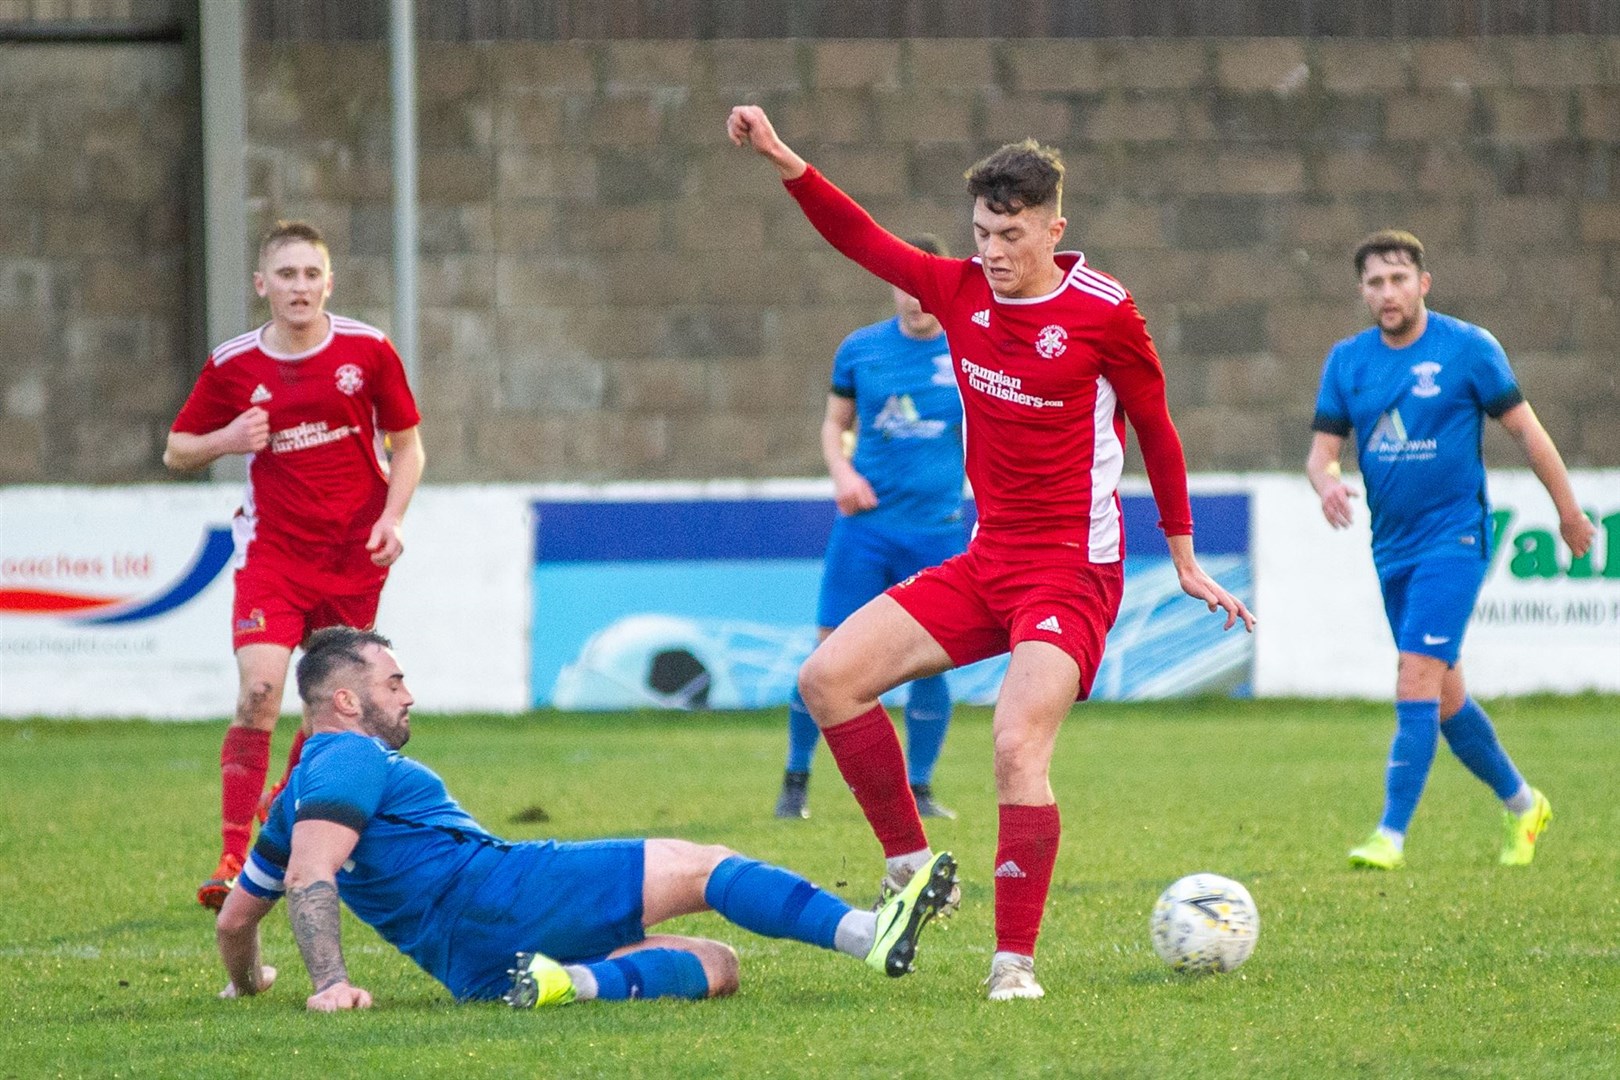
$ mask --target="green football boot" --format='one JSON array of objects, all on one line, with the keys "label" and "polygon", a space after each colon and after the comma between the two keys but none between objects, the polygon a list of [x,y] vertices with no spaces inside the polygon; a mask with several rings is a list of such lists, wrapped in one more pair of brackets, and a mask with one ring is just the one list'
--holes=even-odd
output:
[{"label": "green football boot", "polygon": [[1532,789],[1533,806],[1522,815],[1504,810],[1504,838],[1499,857],[1499,864],[1510,866],[1529,865],[1533,860],[1537,843],[1553,816],[1549,800],[1538,790]]},{"label": "green football boot", "polygon": [[875,940],[865,959],[867,964],[892,977],[902,977],[912,970],[918,937],[923,929],[945,906],[956,883],[956,860],[949,852],[940,852],[931,862],[914,873],[910,881],[877,911]]},{"label": "green football boot", "polygon": [[1404,855],[1387,836],[1375,830],[1363,843],[1349,851],[1349,864],[1352,868],[1365,869],[1394,870],[1405,866]]},{"label": "green football boot", "polygon": [[571,979],[562,966],[550,958],[538,953],[517,953],[514,967],[507,972],[512,978],[512,985],[501,999],[512,1008],[534,1008],[565,1005],[575,1000],[576,991]]}]

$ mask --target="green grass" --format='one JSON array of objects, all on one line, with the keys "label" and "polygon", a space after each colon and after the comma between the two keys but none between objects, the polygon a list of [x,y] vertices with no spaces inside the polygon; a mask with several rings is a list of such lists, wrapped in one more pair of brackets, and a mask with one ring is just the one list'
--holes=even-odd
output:
[{"label": "green grass", "polygon": [[[344,928],[351,973],[378,1001],[370,1014],[309,1015],[301,1007],[310,987],[281,913],[266,922],[266,952],[282,979],[266,998],[222,1003],[209,919],[190,896],[214,860],[219,725],[43,722],[0,725],[0,1077],[103,1076],[642,1076],[1499,1076],[1612,1075],[1620,1022],[1620,904],[1613,853],[1620,809],[1612,793],[1614,697],[1498,701],[1492,714],[1517,760],[1552,799],[1558,815],[1534,867],[1497,868],[1498,810],[1488,793],[1442,751],[1408,846],[1409,869],[1384,875],[1346,870],[1343,853],[1374,824],[1392,717],[1381,705],[1211,702],[1077,708],[1063,734],[1054,775],[1066,828],[1040,950],[1045,1001],[988,1004],[980,987],[992,945],[991,879],[995,818],[987,711],[960,710],[935,787],[961,819],[931,826],[931,838],[963,860],[964,906],[950,926],[925,936],[918,973],[893,982],[833,953],[753,937],[710,916],[682,920],[678,930],[732,941],[743,958],[743,991],[728,1001],[585,1005],[526,1015],[494,1005],[455,1006],[440,987],[352,919]],[[879,850],[823,750],[812,785],[810,822],[771,819],[785,739],[780,715],[417,716],[411,752],[440,771],[462,803],[494,831],[510,836],[671,835],[723,844],[794,868],[862,904],[876,891]],[[1157,892],[1175,876],[1210,869],[1248,884],[1264,921],[1256,955],[1238,973],[1201,979],[1172,974],[1150,951],[1146,920]],[[515,814],[538,805],[547,824],[512,824]]]}]

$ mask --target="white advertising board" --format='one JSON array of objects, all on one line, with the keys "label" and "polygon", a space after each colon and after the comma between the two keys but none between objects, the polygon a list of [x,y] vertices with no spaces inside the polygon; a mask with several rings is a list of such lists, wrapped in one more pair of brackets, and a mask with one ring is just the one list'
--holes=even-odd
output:
[{"label": "white advertising board", "polygon": [[[231,555],[229,525],[242,490],[232,484],[100,488],[22,487],[0,490],[0,716],[145,716],[157,718],[203,718],[229,715],[236,696],[236,670],[230,647]],[[423,709],[517,711],[527,704],[531,488],[514,486],[423,488],[415,499],[405,528],[406,551],[386,587],[377,627],[394,639]],[[296,699],[289,685],[283,709],[296,712]]]},{"label": "white advertising board", "polygon": [[[1529,471],[1492,471],[1488,477],[1496,539],[1493,560],[1468,631],[1461,658],[1471,691],[1484,696],[1538,692],[1620,691],[1620,470],[1579,470],[1571,478],[1579,501],[1598,524],[1597,540],[1587,557],[1576,561],[1559,538],[1556,512],[1542,485]],[[1256,696],[1392,697],[1397,656],[1384,615],[1372,564],[1366,507],[1357,502],[1355,525],[1339,533],[1322,519],[1318,500],[1302,476],[1252,476],[1257,573],[1256,608],[1262,623],[1257,637]]]}]

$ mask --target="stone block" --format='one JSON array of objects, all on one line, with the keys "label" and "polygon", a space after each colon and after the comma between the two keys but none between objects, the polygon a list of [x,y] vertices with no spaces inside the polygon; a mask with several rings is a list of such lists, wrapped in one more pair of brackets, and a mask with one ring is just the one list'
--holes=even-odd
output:
[{"label": "stone block", "polygon": [[674,357],[714,358],[759,355],[763,349],[763,327],[761,315],[755,308],[703,306],[675,309],[663,313],[650,329],[657,342],[653,354]]},{"label": "stone block", "polygon": [[[634,186],[638,175],[655,190],[670,189],[670,178],[660,176],[660,170],[667,172],[672,167],[668,160],[655,155],[643,159],[643,167],[639,169],[630,156],[606,156],[601,159],[575,152],[537,153],[503,147],[497,152],[495,198],[499,200],[544,198],[569,203],[588,202],[611,193],[616,197],[610,201],[626,201],[625,190]],[[614,170],[611,186],[598,175],[605,167]]]},{"label": "stone block", "polygon": [[992,41],[950,38],[912,38],[907,41],[904,59],[909,85],[923,91],[943,91],[957,93],[972,90],[986,90],[999,88],[1000,82]]},{"label": "stone block", "polygon": [[1103,91],[1111,85],[1112,54],[1104,44],[1093,39],[1028,39],[1006,42],[1000,51],[1008,71],[1008,90],[1021,95],[1037,95],[1049,93],[1093,93]]},{"label": "stone block", "polygon": [[1318,376],[1328,349],[1337,341],[1360,331],[1369,324],[1366,310],[1353,290],[1347,290],[1342,301],[1281,301],[1269,304],[1266,313],[1266,338],[1271,352],[1281,356],[1297,358]]},{"label": "stone block", "polygon": [[612,361],[607,364],[607,387],[606,406],[617,412],[654,412],[667,415],[695,412],[708,407],[708,362],[699,359],[665,358],[633,361]]},{"label": "stone block", "polygon": [[660,92],[665,93],[681,93],[696,82],[699,74],[696,43],[686,41],[641,41],[620,39],[605,44],[603,89],[608,94]]},{"label": "stone block", "polygon": [[668,245],[670,230],[668,223],[671,218],[684,218],[683,206],[666,202],[653,202],[637,205],[594,209],[590,212],[559,214],[556,233],[560,250],[588,257],[614,251],[642,251]]},{"label": "stone block", "polygon": [[1201,250],[1259,244],[1267,240],[1274,232],[1272,208],[1269,200],[1257,197],[1241,196],[1200,196],[1181,201],[1171,208],[1170,238],[1175,245],[1194,250]]},{"label": "stone block", "polygon": [[422,255],[462,255],[493,252],[495,245],[494,209],[486,199],[462,205],[423,203],[418,208],[418,245]]},{"label": "stone block", "polygon": [[551,147],[565,141],[564,123],[567,109],[584,110],[589,99],[581,97],[576,98],[538,92],[502,94],[494,112],[494,138],[500,145],[524,149]]},{"label": "stone block", "polygon": [[1556,89],[1612,83],[1613,77],[1602,37],[1577,35],[1562,36],[1513,37],[1501,39],[1514,84],[1523,87]]},{"label": "stone block", "polygon": [[887,196],[900,196],[908,193],[906,158],[898,146],[880,145],[867,148],[827,147],[820,156],[818,165],[839,187],[858,200]]},{"label": "stone block", "polygon": [[[687,160],[681,148],[661,146],[636,152],[608,149],[598,154],[596,161],[596,194],[604,204],[611,206],[625,206],[675,198],[683,192],[687,174]],[[589,192],[580,191],[578,197],[587,199],[592,197]]]},{"label": "stone block", "polygon": [[[36,323],[18,325],[20,320],[0,320],[0,347],[4,348],[9,359],[7,366],[12,369],[4,381],[4,391],[0,398],[0,415],[14,419],[39,419],[45,416],[50,397],[45,374],[49,361],[45,354],[46,336],[43,328]],[[19,365],[27,365],[19,371]]]},{"label": "stone block", "polygon": [[1552,197],[1523,197],[1519,198],[1501,198],[1479,208],[1477,234],[1480,250],[1509,256],[1523,250],[1565,248],[1577,240],[1579,227],[1566,200]]},{"label": "stone block", "polygon": [[741,102],[753,100],[764,94],[803,90],[808,62],[801,63],[801,43],[791,39],[776,40],[718,40],[705,43],[703,49],[708,61],[710,75],[709,84],[714,92]]},{"label": "stone block", "polygon": [[497,404],[502,408],[551,412],[569,412],[600,409],[604,404],[606,373],[602,362],[579,356],[551,357],[528,352],[502,355]]},{"label": "stone block", "polygon": [[1386,134],[1389,139],[1432,141],[1465,139],[1475,135],[1475,95],[1443,90],[1420,93],[1402,94],[1388,97],[1386,107]]},{"label": "stone block", "polygon": [[1188,450],[1190,468],[1198,470],[1226,470],[1265,467],[1277,456],[1275,425],[1266,410],[1233,408],[1228,406],[1200,405],[1179,410],[1175,418],[1184,445]]},{"label": "stone block", "polygon": [[494,311],[496,295],[494,259],[487,254],[451,255],[419,259],[418,268],[420,302],[446,305],[454,307],[470,307]]},{"label": "stone block", "polygon": [[1577,131],[1580,137],[1613,143],[1620,142],[1620,89],[1612,87],[1584,87],[1577,93],[1578,123]]},{"label": "stone block", "polygon": [[1160,95],[1113,95],[1085,109],[1080,127],[1084,137],[1088,140],[1138,142],[1165,141],[1174,139],[1183,133],[1182,103],[1175,97]]},{"label": "stone block", "polygon": [[1620,204],[1607,201],[1600,202],[1588,201],[1581,204],[1578,210],[1580,239],[1587,244],[1620,244]]},{"label": "stone block", "polygon": [[572,94],[594,92],[598,85],[597,64],[604,45],[585,41],[571,41],[566,43],[503,42],[485,46],[490,55],[491,80],[501,94],[536,92],[543,94]]},{"label": "stone block", "polygon": [[[812,147],[839,144],[864,144],[871,140],[878,128],[876,93],[868,88],[832,88],[818,90],[815,94],[796,97],[773,114],[773,123],[798,149],[801,145]],[[809,160],[816,160],[814,150],[799,149]]]},{"label": "stone block", "polygon": [[1178,351],[1203,355],[1245,354],[1257,352],[1265,348],[1265,305],[1257,301],[1214,310],[1189,307],[1178,310],[1177,326],[1174,335]]},{"label": "stone block", "polygon": [[1255,39],[1229,39],[1216,42],[1214,63],[1217,81],[1222,88],[1241,93],[1268,92],[1282,96],[1292,96],[1303,93],[1309,78],[1304,42],[1296,38],[1259,38]]},{"label": "stone block", "polygon": [[654,146],[663,140],[665,104],[653,94],[636,94],[595,100],[575,121],[568,124],[567,141],[570,147],[587,146],[617,150],[622,147],[628,153],[634,153],[637,148]]},{"label": "stone block", "polygon": [[418,107],[418,141],[420,151],[445,150],[490,152],[495,132],[497,106],[488,97],[447,101],[437,100],[422,102]]},{"label": "stone block", "polygon": [[901,84],[900,72],[901,44],[897,41],[834,39],[815,41],[811,46],[812,84],[816,90],[861,88],[898,89]]},{"label": "stone block", "polygon": [[54,478],[70,475],[66,470],[47,472],[44,466],[45,454],[45,424],[42,420],[12,416],[0,416],[0,484],[42,483]]},{"label": "stone block", "polygon": [[689,464],[695,475],[709,477],[751,477],[759,475],[759,465],[767,452],[766,430],[757,416],[708,411],[670,418],[669,445],[672,459]]},{"label": "stone block", "polygon": [[1380,94],[1403,91],[1412,81],[1412,46],[1404,41],[1383,39],[1323,38],[1314,41],[1311,49],[1313,66],[1319,74],[1323,88],[1331,94]]},{"label": "stone block", "polygon": [[[1144,248],[1120,247],[1103,256],[1093,257],[1091,252],[1087,253],[1088,263],[1115,278],[1128,289],[1148,319],[1150,329],[1157,337],[1159,320],[1149,310],[1168,310],[1167,306],[1195,294],[1207,280],[1205,255],[1170,247]],[[1061,246],[1069,247],[1084,239],[1085,222],[1081,222],[1073,240]]]},{"label": "stone block", "polygon": [[1471,140],[1468,144],[1440,143],[1416,148],[1415,187],[1419,193],[1439,199],[1468,199],[1489,200],[1499,194],[1502,184],[1501,155],[1492,144]]},{"label": "stone block", "polygon": [[1065,214],[1070,223],[1065,239],[1059,246],[1064,250],[1076,245],[1094,248],[1150,250],[1165,248],[1163,229],[1164,209],[1156,203],[1135,201],[1116,196],[1105,201],[1088,205],[1073,197],[1066,199]]},{"label": "stone block", "polygon": [[1322,155],[1317,168],[1317,191],[1338,196],[1405,192],[1411,185],[1413,174],[1411,155],[1387,147],[1350,151],[1331,151]]},{"label": "stone block", "polygon": [[1197,195],[1293,195],[1306,191],[1305,159],[1295,149],[1246,147],[1222,148],[1209,152],[1188,150],[1173,156],[1178,190]]},{"label": "stone block", "polygon": [[675,229],[680,248],[697,251],[730,252],[758,251],[765,246],[765,214],[759,204],[718,204],[707,201],[690,201],[675,214]]},{"label": "stone block", "polygon": [[1241,409],[1265,406],[1279,406],[1306,395],[1314,397],[1318,373],[1311,370],[1311,365],[1287,362],[1270,353],[1258,353],[1247,356],[1226,356],[1213,359],[1207,363],[1204,400],[1207,404]]},{"label": "stone block", "polygon": [[1568,92],[1554,92],[1500,89],[1483,94],[1483,110],[1486,121],[1486,132],[1498,139],[1521,140],[1538,140],[1564,137],[1573,134],[1571,100]]},{"label": "stone block", "polygon": [[1213,81],[1210,59],[1212,50],[1207,40],[1143,37],[1107,43],[1113,48],[1104,48],[1105,67],[1110,85],[1127,90],[1164,90],[1183,91],[1210,86]]},{"label": "stone block", "polygon": [[901,147],[908,143],[959,144],[972,142],[977,104],[972,96],[940,90],[921,93],[877,94],[874,101],[876,120],[874,139]]},{"label": "stone block", "polygon": [[480,151],[466,152],[440,150],[423,153],[418,160],[418,194],[423,203],[470,203],[487,201],[494,195],[496,184],[495,162],[489,153]]},{"label": "stone block", "polygon": [[1455,90],[1500,88],[1511,84],[1511,71],[1501,39],[1474,37],[1451,39],[1425,39],[1412,45],[1412,64],[1416,86],[1421,90],[1451,89]]},{"label": "stone block", "polygon": [[1075,110],[1068,99],[1052,95],[1021,94],[1017,96],[999,97],[986,101],[983,110],[982,138],[993,147],[1031,137],[1045,144],[1064,144],[1077,134]]},{"label": "stone block", "polygon": [[444,101],[462,102],[487,95],[491,92],[493,60],[490,50],[480,45],[434,42],[426,62],[417,64],[417,92],[421,103]]},{"label": "stone block", "polygon": [[88,314],[120,315],[139,312],[177,314],[184,303],[188,282],[181,257],[177,254],[154,253],[136,262],[119,259],[91,259],[81,265],[79,303]]}]

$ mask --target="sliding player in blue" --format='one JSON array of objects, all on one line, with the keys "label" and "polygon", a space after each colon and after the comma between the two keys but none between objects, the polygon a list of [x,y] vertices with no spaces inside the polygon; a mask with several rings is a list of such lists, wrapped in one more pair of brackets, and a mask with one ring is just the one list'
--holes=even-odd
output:
[{"label": "sliding player in blue", "polygon": [[1490,560],[1490,513],[1481,443],[1484,416],[1494,417],[1514,436],[1557,508],[1562,537],[1576,557],[1587,552],[1596,528],[1580,509],[1556,447],[1522,394],[1501,345],[1484,329],[1426,308],[1431,277],[1423,268],[1423,244],[1410,233],[1387,229],[1369,236],[1355,251],[1354,265],[1375,326],[1334,346],[1327,358],[1317,401],[1307,472],[1330,525],[1348,527],[1354,491],[1340,477],[1339,456],[1352,429],[1360,440],[1358,457],[1371,515],[1373,558],[1399,655],[1395,733],[1387,766],[1385,808],[1378,829],[1348,854],[1351,867],[1390,870],[1404,866],[1404,842],[1442,734],[1456,757],[1504,803],[1504,835],[1498,861],[1504,865],[1528,865],[1553,812],[1547,797],[1526,782],[1502,746],[1485,712],[1467,693],[1459,661],[1461,644]]},{"label": "sliding player in blue", "polygon": [[[967,539],[962,510],[964,463],[962,405],[951,366],[950,349],[939,321],[903,290],[893,288],[896,316],[858,329],[845,338],[835,355],[820,438],[822,455],[833,483],[838,514],[826,551],[818,607],[819,636],[823,640],[861,606],[911,576],[963,552]],[[952,699],[943,673],[910,682],[905,707],[907,777],[921,817],[954,818],[955,814],[936,799],[931,782],[951,718]],[[820,733],[795,685],[789,712],[789,748],[783,783],[774,814],[780,818],[808,818],[808,781]],[[937,255],[948,254],[939,239],[925,234],[910,239],[911,245]]]},{"label": "sliding player in blue", "polygon": [[269,990],[277,973],[260,959],[259,924],[284,894],[295,939],[315,987],[306,1007],[318,1011],[370,1007],[371,995],[350,981],[341,946],[339,901],[462,1000],[501,999],[515,1007],[556,1005],[578,1000],[723,996],[738,987],[738,960],[730,947],[717,941],[647,932],[665,919],[710,910],[760,935],[788,938],[848,954],[893,977],[910,972],[919,934],[944,904],[955,880],[955,860],[943,853],[878,912],[860,911],[791,872],[715,847],[671,839],[507,842],[488,833],[452,799],[436,773],[397,752],[409,737],[410,694],[387,639],[373,632],[335,626],[312,635],[296,671],[311,736],[217,920],[217,944],[230,980],[221,997],[247,996]]}]

